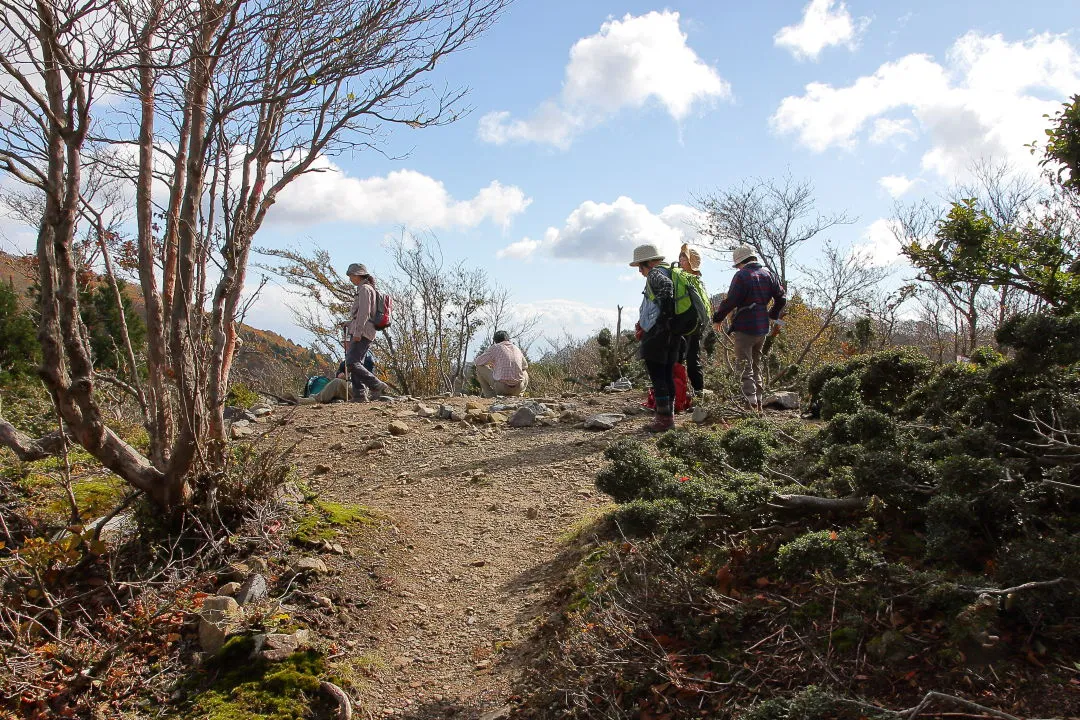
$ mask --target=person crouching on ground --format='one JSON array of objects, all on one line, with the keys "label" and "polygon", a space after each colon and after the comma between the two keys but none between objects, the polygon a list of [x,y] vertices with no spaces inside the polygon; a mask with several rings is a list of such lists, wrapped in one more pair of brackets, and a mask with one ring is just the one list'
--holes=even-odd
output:
[{"label": "person crouching on ground", "polygon": [[511,343],[507,332],[500,330],[495,332],[492,344],[474,360],[477,380],[481,386],[483,397],[488,398],[498,396],[520,396],[527,389],[529,378],[527,371],[528,363],[520,349]]},{"label": "person crouching on ground", "polygon": [[674,404],[675,390],[674,369],[682,344],[682,337],[674,331],[675,310],[674,285],[669,273],[663,271],[664,258],[654,244],[647,244],[636,247],[630,265],[637,268],[646,281],[638,323],[642,331],[640,354],[646,366],[653,388],[655,411],[653,422],[644,429],[649,432],[661,432],[674,428]]},{"label": "person crouching on ground", "polygon": [[760,410],[764,397],[762,370],[762,350],[772,325],[781,325],[780,314],[787,302],[784,288],[768,269],[760,264],[753,247],[742,245],[733,250],[733,262],[737,271],[732,280],[727,295],[712,317],[717,332],[723,332],[723,322],[728,313],[733,313],[728,331],[732,338],[736,357],[741,367],[742,392],[745,400],[752,409]]},{"label": "person crouching on ground", "polygon": [[367,400],[369,390],[372,399],[388,394],[389,386],[379,380],[364,364],[364,359],[377,333],[373,320],[375,311],[376,297],[374,286],[374,279],[364,264],[354,263],[348,267],[347,275],[356,288],[356,293],[346,328],[350,341],[346,355],[353,394],[352,401],[359,402]]},{"label": "person crouching on ground", "polygon": [[[706,327],[700,327],[690,335],[684,336],[679,360],[685,365],[689,382],[694,396],[699,399],[703,397],[704,389],[704,373],[701,355],[702,338],[710,330]],[[691,277],[692,281],[699,285],[704,296],[709,297],[701,279],[700,267],[701,257],[699,253],[684,243],[680,249],[679,262],[679,267]]]}]

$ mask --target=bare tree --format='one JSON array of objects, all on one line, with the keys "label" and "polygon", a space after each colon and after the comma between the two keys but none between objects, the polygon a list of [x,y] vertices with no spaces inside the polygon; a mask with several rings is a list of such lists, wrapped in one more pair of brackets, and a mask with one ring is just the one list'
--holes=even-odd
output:
[{"label": "bare tree", "polygon": [[[252,241],[281,191],[329,154],[376,145],[395,124],[424,128],[456,120],[463,90],[434,91],[423,79],[442,59],[466,46],[493,23],[507,0],[292,0],[288,2],[131,0],[113,2],[1,0],[0,67],[0,169],[45,196],[38,241],[43,376],[67,429],[92,455],[165,509],[184,503],[200,480],[211,483],[225,459],[224,398],[237,345],[237,328]],[[139,280],[147,306],[149,372],[145,395],[151,447],[146,457],[107,428],[94,395],[95,377],[79,318],[77,269],[72,254],[84,205],[84,169],[94,162],[104,163],[134,185]],[[161,204],[154,202],[154,183],[163,183],[169,192]],[[135,148],[137,153],[95,152],[106,148]],[[107,89],[111,102],[98,102]]]},{"label": "bare tree", "polygon": [[485,340],[490,341],[497,330],[504,330],[515,340],[518,347],[527,355],[532,347],[541,336],[540,326],[543,318],[537,313],[523,314],[516,312],[509,290],[495,282],[489,302],[483,313]]},{"label": "bare tree", "polygon": [[788,265],[795,249],[831,227],[855,222],[844,213],[823,215],[817,212],[813,184],[808,180],[795,181],[789,173],[779,179],[761,178],[745,181],[734,187],[695,197],[694,205],[706,215],[700,230],[708,239],[714,252],[723,253],[744,242],[754,248],[763,264],[786,286]]},{"label": "bare tree", "polygon": [[816,266],[799,268],[804,277],[803,292],[807,304],[815,308],[819,314],[818,328],[804,341],[803,347],[795,357],[793,365],[800,366],[811,351],[814,345],[828,330],[853,310],[866,305],[876,287],[887,276],[888,271],[871,263],[866,255],[853,251],[843,252],[830,243],[826,243],[823,250],[821,263]]}]

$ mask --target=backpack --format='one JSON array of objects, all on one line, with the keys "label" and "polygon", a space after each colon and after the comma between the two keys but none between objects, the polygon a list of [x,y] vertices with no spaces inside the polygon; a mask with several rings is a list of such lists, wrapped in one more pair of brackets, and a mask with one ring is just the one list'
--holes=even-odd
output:
[{"label": "backpack", "polygon": [[303,397],[311,397],[315,395],[325,388],[330,383],[329,379],[322,375],[313,375],[308,378],[303,393]]},{"label": "backpack", "polygon": [[[671,279],[674,287],[675,311],[675,321],[674,326],[679,334],[691,335],[708,326],[711,320],[711,304],[704,286],[698,278],[673,265],[661,267]],[[647,297],[653,295],[649,289]]]},{"label": "backpack", "polygon": [[392,308],[393,304],[391,296],[375,289],[375,300],[372,320],[375,330],[379,331],[384,330],[391,325]]},{"label": "backpack", "polygon": [[[673,372],[676,394],[673,400],[673,408],[675,413],[681,413],[685,412],[691,408],[692,404],[691,398],[688,391],[689,383],[685,366],[681,363],[676,363],[673,368]],[[647,394],[646,399],[641,405],[643,408],[652,409],[656,408],[654,389],[650,388]]]}]

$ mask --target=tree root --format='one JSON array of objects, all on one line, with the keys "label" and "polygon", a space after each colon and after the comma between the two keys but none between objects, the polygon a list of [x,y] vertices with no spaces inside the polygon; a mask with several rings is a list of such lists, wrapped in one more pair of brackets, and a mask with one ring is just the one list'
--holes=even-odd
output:
[{"label": "tree root", "polygon": [[320,689],[325,693],[332,697],[338,704],[337,720],[352,720],[353,714],[351,701],[346,693],[338,686],[333,683],[323,680],[320,684]]}]

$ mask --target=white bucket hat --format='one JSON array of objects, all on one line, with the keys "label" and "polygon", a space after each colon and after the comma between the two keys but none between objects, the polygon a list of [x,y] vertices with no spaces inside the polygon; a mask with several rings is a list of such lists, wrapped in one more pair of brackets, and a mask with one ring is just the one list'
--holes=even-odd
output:
[{"label": "white bucket hat", "polygon": [[733,249],[733,265],[737,267],[744,262],[752,258],[757,259],[756,251],[750,245],[740,245]]},{"label": "white bucket hat", "polygon": [[664,256],[661,254],[656,246],[652,244],[639,245],[634,249],[633,260],[629,266],[637,267],[646,262],[654,260],[663,260]]}]

